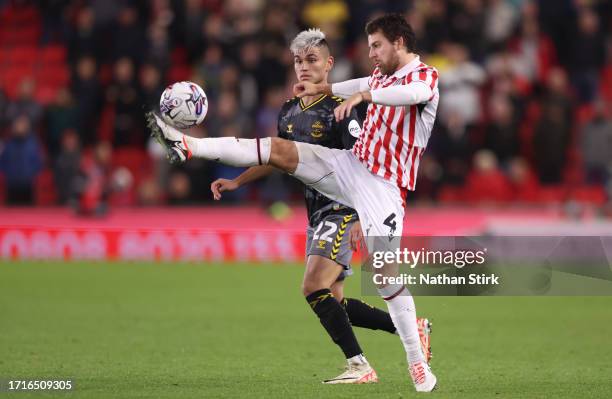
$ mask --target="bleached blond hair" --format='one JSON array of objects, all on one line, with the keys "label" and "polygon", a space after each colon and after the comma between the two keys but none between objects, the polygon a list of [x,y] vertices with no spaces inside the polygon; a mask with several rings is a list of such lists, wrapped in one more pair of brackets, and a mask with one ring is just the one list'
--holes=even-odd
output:
[{"label": "bleached blond hair", "polygon": [[305,30],[299,33],[293,40],[290,46],[290,50],[294,55],[302,53],[314,47],[318,47],[322,46],[329,47],[326,38],[325,34],[320,29],[316,28],[310,28],[312,29]]}]

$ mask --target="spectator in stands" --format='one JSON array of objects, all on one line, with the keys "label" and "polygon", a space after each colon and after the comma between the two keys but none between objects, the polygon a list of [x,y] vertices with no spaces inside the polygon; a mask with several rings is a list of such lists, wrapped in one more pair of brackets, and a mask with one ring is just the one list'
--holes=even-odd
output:
[{"label": "spectator in stands", "polygon": [[576,32],[571,35],[571,40],[569,44],[571,65],[569,66],[572,74],[572,82],[576,88],[581,102],[591,102],[596,96],[600,72],[605,62],[606,52],[606,40],[601,30],[598,16],[591,8],[583,8],[579,11]]},{"label": "spectator in stands", "polygon": [[32,125],[30,118],[26,115],[20,115],[13,119],[10,136],[0,154],[0,172],[4,173],[7,191],[7,203],[14,205],[28,205],[33,203],[34,197],[34,186],[35,178],[41,170],[43,165],[42,153],[42,149],[34,131]]},{"label": "spectator in stands", "polygon": [[34,92],[36,85],[34,80],[30,77],[26,77],[19,83],[18,97],[14,100],[9,102],[7,109],[6,116],[9,121],[15,120],[20,116],[25,115],[32,126],[37,126],[40,124],[43,114],[43,108],[34,98]]},{"label": "spectator in stands", "polygon": [[186,205],[191,202],[190,198],[191,190],[191,183],[188,175],[184,172],[177,170],[170,175],[168,190],[168,205]]},{"label": "spectator in stands", "polygon": [[540,181],[545,184],[556,184],[561,183],[562,175],[567,156],[567,152],[570,140],[571,131],[573,124],[573,103],[568,93],[568,87],[567,76],[563,70],[556,68],[549,73],[546,90],[540,101],[541,114],[536,123],[533,139],[534,161]]},{"label": "spectator in stands", "polygon": [[106,92],[106,98],[107,102],[112,108],[114,112],[114,129],[113,146],[138,145],[143,145],[145,141],[144,124],[143,120],[139,94],[135,79],[134,62],[129,58],[125,57],[118,60],[114,65],[114,80],[108,88]]},{"label": "spectator in stands", "polygon": [[484,82],[486,77],[484,69],[469,59],[469,54],[467,48],[457,43],[447,43],[442,47],[443,51],[450,63],[446,70],[441,72],[439,83],[440,90],[445,92],[440,101],[439,117],[441,122],[447,123],[452,114],[460,114],[462,121],[467,125],[475,124],[480,119],[480,107],[479,88]]},{"label": "spectator in stands", "polygon": [[539,24],[535,16],[533,17],[524,18],[521,22],[519,34],[514,38],[509,45],[512,55],[514,68],[513,72],[516,78],[520,80],[522,84],[528,85],[529,89],[538,82],[544,82],[552,68],[557,64],[557,58],[555,49],[552,40],[545,34],[540,31]]},{"label": "spectator in stands", "polygon": [[445,0],[432,0],[427,3],[422,16],[419,16],[415,19],[424,18],[424,26],[422,35],[416,38],[419,48],[428,53],[432,53],[436,51],[439,44],[447,42],[450,37],[450,30],[447,11],[448,5]]},{"label": "spectator in stands", "polygon": [[76,203],[76,209],[79,214],[86,215],[104,215],[108,210],[108,200],[111,190],[111,182],[110,177],[111,173],[112,147],[109,142],[99,142],[96,145],[92,154],[83,158],[81,165],[79,174],[75,181],[75,189],[78,199]]},{"label": "spectator in stands", "polygon": [[485,147],[489,149],[494,153],[501,164],[504,165],[511,159],[519,154],[520,141],[518,135],[518,122],[514,108],[512,103],[507,96],[499,94],[494,94],[489,101],[489,121],[485,127]]},{"label": "spectator in stands", "polygon": [[485,12],[485,19],[484,32],[487,43],[487,48],[495,50],[502,47],[514,31],[518,18],[517,11],[514,5],[505,0],[490,0]]},{"label": "spectator in stands", "polygon": [[77,111],[77,128],[80,138],[81,143],[84,145],[92,144],[96,139],[97,129],[102,98],[101,95],[101,87],[97,77],[97,67],[95,59],[91,56],[84,56],[79,58],[76,65],[75,74],[72,80],[71,91],[76,103]]},{"label": "spectator in stands", "polygon": [[78,118],[77,109],[70,93],[67,89],[64,88],[59,90],[53,103],[48,106],[46,114],[46,122],[47,131],[46,138],[48,153],[52,158],[59,152],[63,133],[68,129],[76,129],[78,124]]},{"label": "spectator in stands", "polygon": [[78,133],[73,129],[65,129],[61,137],[61,144],[58,156],[54,159],[53,168],[54,178],[60,204],[64,205],[74,198],[75,190],[75,180],[79,173],[81,158],[81,154]]},{"label": "spectator in stands", "polygon": [[466,0],[459,2],[449,2],[449,7],[452,8],[449,14],[450,37],[459,43],[461,43],[468,49],[468,53],[471,58],[478,61],[482,61],[485,48],[484,32],[485,22],[485,13],[483,0]]},{"label": "spectator in stands", "polygon": [[112,31],[112,46],[110,46],[110,60],[115,61],[124,58],[130,58],[134,64],[143,59],[147,41],[145,35],[145,29],[141,24],[141,17],[137,9],[133,6],[129,5],[125,5],[118,12]]},{"label": "spectator in stands", "polygon": [[150,63],[144,63],[140,69],[139,75],[140,103],[144,105],[148,109],[156,109],[159,105],[159,99],[165,87],[162,80],[162,72],[158,67]]},{"label": "spectator in stands", "polygon": [[460,113],[456,112],[450,115],[446,124],[440,123],[435,124],[429,144],[430,153],[435,157],[441,167],[442,173],[440,180],[445,184],[458,185],[463,184],[467,173],[470,167],[469,163],[471,158],[472,152],[470,137],[471,128],[465,123]]},{"label": "spectator in stands", "polygon": [[468,176],[464,190],[466,199],[472,202],[506,202],[512,199],[513,194],[511,185],[506,177],[498,167],[498,163],[496,157],[491,151],[485,150],[479,150],[474,157],[474,167]]},{"label": "spectator in stands", "polygon": [[507,172],[512,189],[514,201],[523,202],[534,202],[538,200],[539,185],[536,177],[531,170],[527,161],[518,157],[511,160]]},{"label": "spectator in stands", "polygon": [[69,58],[72,63],[76,63],[80,58],[86,55],[91,55],[101,60],[100,37],[95,27],[95,15],[90,7],[82,7],[77,13],[75,24],[69,28],[67,44]]},{"label": "spectator in stands", "polygon": [[0,87],[0,132],[2,131],[4,127],[8,120],[7,116],[7,112],[8,100],[4,91]]},{"label": "spectator in stands", "polygon": [[612,177],[612,119],[610,111],[610,105],[606,106],[603,101],[595,103],[595,114],[592,120],[587,123],[583,128],[581,134],[581,144],[580,148],[586,172],[587,182],[593,184],[605,184],[609,182]]}]

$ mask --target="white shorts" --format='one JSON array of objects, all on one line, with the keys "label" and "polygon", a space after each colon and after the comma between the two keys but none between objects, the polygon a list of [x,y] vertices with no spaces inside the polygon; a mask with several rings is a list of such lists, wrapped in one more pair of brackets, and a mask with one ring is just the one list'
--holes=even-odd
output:
[{"label": "white shorts", "polygon": [[[364,235],[368,237],[389,237],[389,242],[396,241],[394,237],[401,237],[403,228],[404,208],[400,191],[397,186],[381,177],[370,172],[355,156],[350,150],[332,149],[325,147],[306,143],[296,142],[299,158],[298,166],[292,175],[305,184],[317,190],[329,198],[355,209],[358,213]],[[368,246],[372,251],[369,239]]]}]

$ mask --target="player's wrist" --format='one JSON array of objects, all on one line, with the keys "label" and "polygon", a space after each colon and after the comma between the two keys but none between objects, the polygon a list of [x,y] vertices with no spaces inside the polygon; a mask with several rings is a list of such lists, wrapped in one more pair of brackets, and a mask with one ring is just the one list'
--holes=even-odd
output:
[{"label": "player's wrist", "polygon": [[367,91],[361,91],[360,93],[362,100],[362,101],[367,102],[372,102],[372,97],[371,92],[366,90]]},{"label": "player's wrist", "polygon": [[331,95],[333,95],[332,89],[332,85],[328,83],[319,83],[317,86],[318,92],[322,94]]}]

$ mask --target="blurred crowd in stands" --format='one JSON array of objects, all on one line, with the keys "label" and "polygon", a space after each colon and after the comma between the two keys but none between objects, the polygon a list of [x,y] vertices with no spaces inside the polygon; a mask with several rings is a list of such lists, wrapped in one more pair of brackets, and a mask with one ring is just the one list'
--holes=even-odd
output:
[{"label": "blurred crowd in stands", "polygon": [[[295,77],[288,43],[302,28],[319,27],[326,32],[336,60],[330,81],[369,75],[371,71],[364,25],[372,17],[383,12],[403,12],[416,31],[421,59],[439,69],[441,98],[437,122],[421,166],[414,200],[447,203],[558,203],[574,201],[605,207],[612,195],[612,4],[602,0],[353,0],[46,0],[0,0],[0,204],[73,204],[84,213],[103,213],[107,206],[177,204],[195,204],[212,201],[208,186],[215,177],[235,177],[241,170],[196,160],[179,167],[169,167],[159,146],[150,141],[143,121],[143,108],[155,108],[167,83],[189,79],[202,84],[209,98],[210,109],[204,124],[189,133],[199,136],[262,137],[276,135],[277,112],[291,94]],[[279,174],[225,196],[224,201],[263,202],[301,200],[301,187],[290,178]]]}]

